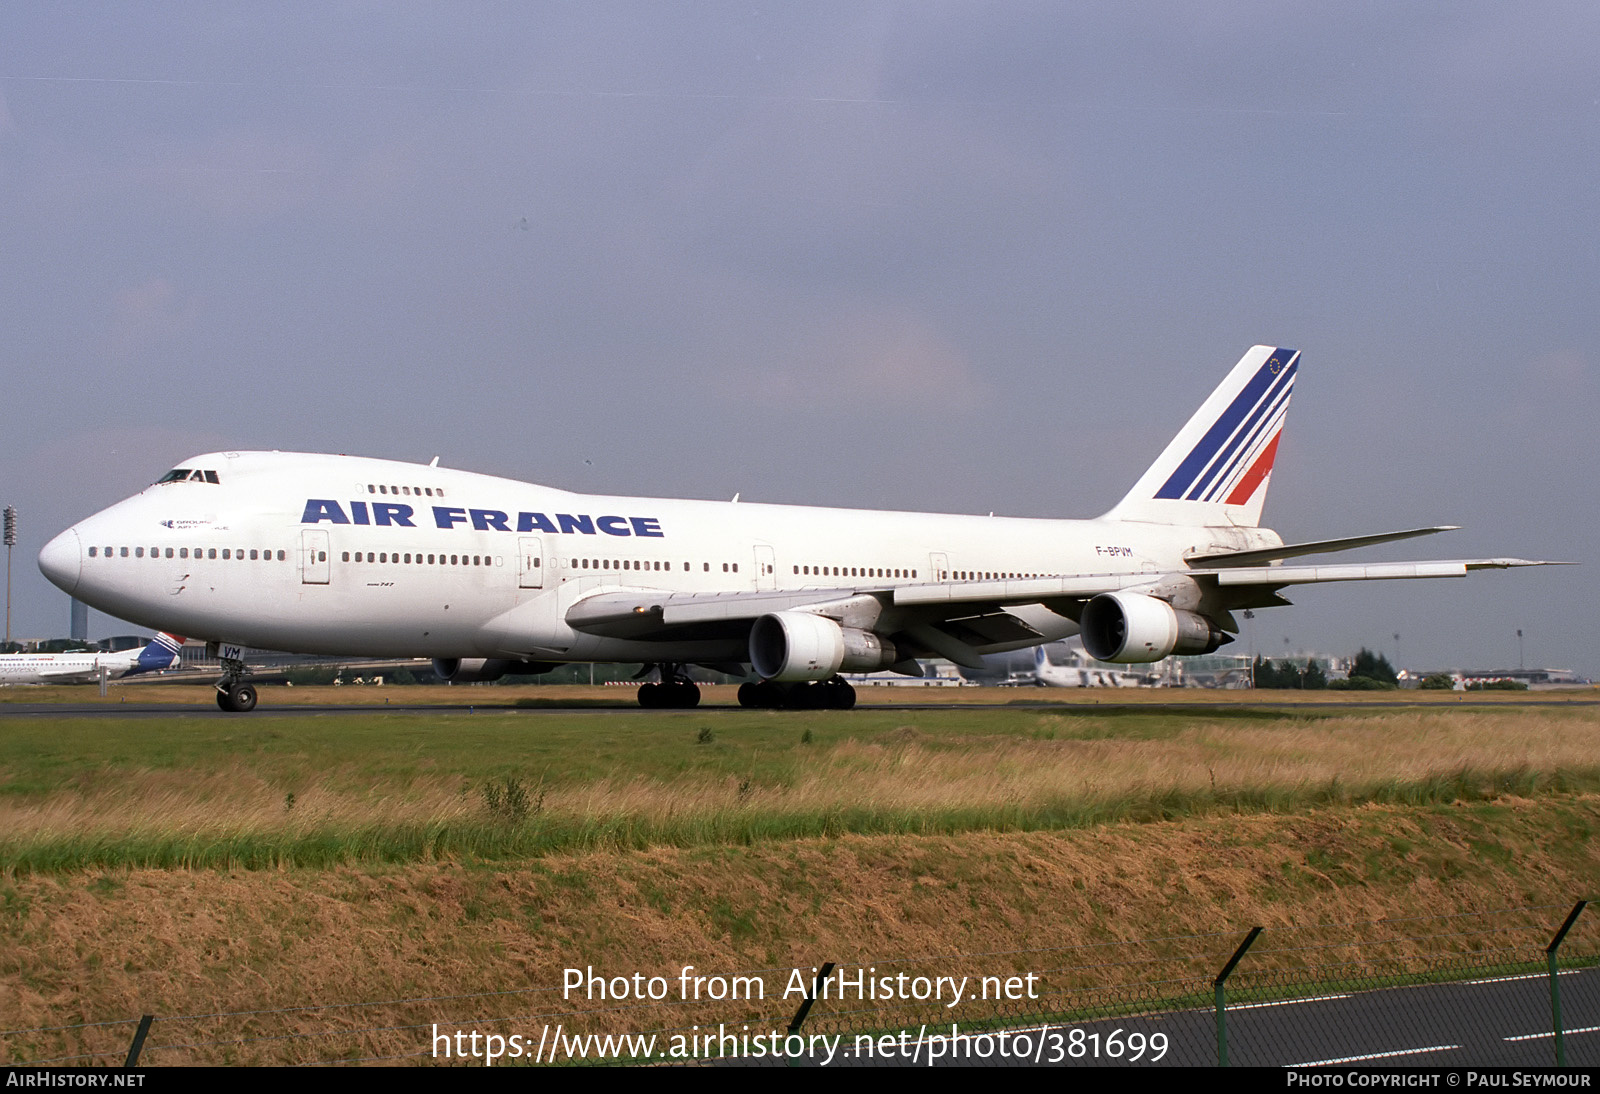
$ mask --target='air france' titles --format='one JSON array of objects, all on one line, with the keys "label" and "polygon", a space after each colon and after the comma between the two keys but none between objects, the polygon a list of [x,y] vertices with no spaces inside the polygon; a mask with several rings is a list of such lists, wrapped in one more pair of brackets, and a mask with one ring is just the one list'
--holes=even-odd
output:
[{"label": "'air france' titles", "polygon": [[[556,513],[553,518],[541,512],[519,512],[513,515],[503,510],[431,506],[435,528],[447,530],[460,526],[480,531],[571,533],[589,535],[600,533],[622,537],[664,538],[658,518]],[[302,524],[328,523],[415,528],[414,506],[399,503],[350,501],[348,514],[338,501],[326,499],[307,499]]]}]

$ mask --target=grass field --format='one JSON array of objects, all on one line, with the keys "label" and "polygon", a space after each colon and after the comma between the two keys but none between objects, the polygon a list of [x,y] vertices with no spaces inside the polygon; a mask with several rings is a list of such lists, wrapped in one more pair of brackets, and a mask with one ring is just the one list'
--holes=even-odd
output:
[{"label": "grass field", "polygon": [[1600,790],[1600,718],[1589,708],[1452,710],[1363,708],[1354,713],[1170,707],[1103,710],[1075,703],[1058,709],[939,709],[838,712],[692,712],[672,717],[629,709],[551,715],[491,709],[475,713],[314,715],[227,719],[15,719],[0,740],[0,859],[14,872],[107,866],[202,867],[326,866],[344,862],[405,862],[462,856],[507,859],[571,850],[715,845],[854,834],[942,834],[1047,830],[1220,813],[1289,812],[1360,802],[1418,804]]},{"label": "grass field", "polygon": [[[1397,705],[1393,696],[1346,708],[1254,708],[1164,692],[1160,704],[1118,693],[1069,693],[1053,704],[977,707],[953,698],[934,707],[824,712],[550,710],[514,706],[558,689],[389,689],[372,711],[236,717],[7,717],[0,721],[0,1032],[148,1014],[196,1014],[321,1003],[428,998],[558,983],[562,967],[593,965],[623,974],[691,965],[721,971],[917,955],[994,953],[1172,936],[1212,937],[1224,952],[1245,926],[1356,922],[1530,906],[1558,909],[1600,889],[1600,713],[1588,705]],[[238,1019],[261,1036],[312,1038],[154,1058],[154,1062],[323,1059],[329,1051],[306,1019]],[[101,1044],[95,1033],[0,1034],[0,1062],[42,1059]],[[473,711],[383,712],[382,701],[466,691],[492,699]],[[377,1027],[437,1020],[439,1004],[408,1003],[371,1011]],[[416,1044],[412,1033],[361,1034],[360,1054]],[[109,698],[171,703],[165,684]],[[616,689],[580,690],[561,699],[617,700]],[[1574,938],[1596,950],[1597,931],[1585,924]]]}]

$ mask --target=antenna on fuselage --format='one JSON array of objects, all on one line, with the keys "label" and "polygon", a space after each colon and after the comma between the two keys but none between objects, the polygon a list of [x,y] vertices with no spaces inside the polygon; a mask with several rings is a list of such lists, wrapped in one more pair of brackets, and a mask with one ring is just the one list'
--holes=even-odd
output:
[{"label": "antenna on fuselage", "polygon": [[439,462],[440,457],[436,455],[430,462],[428,466],[431,467],[437,467]]}]

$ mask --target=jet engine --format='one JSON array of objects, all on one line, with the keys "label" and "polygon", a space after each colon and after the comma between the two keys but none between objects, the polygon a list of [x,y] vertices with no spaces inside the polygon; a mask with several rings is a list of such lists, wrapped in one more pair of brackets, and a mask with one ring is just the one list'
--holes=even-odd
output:
[{"label": "jet engine", "polygon": [[454,683],[486,682],[496,680],[507,674],[522,675],[535,675],[544,673],[558,667],[560,663],[527,661],[504,659],[453,659],[434,659],[432,663],[434,671],[441,679]]},{"label": "jet engine", "polygon": [[804,612],[780,612],[761,616],[754,624],[749,639],[749,659],[754,670],[762,679],[784,682],[827,680],[840,671],[857,672],[877,671],[900,661],[901,657],[892,643],[869,631],[844,627],[832,619]]},{"label": "jet engine", "polygon": [[1176,609],[1165,601],[1138,593],[1117,592],[1100,594],[1086,604],[1080,618],[1080,633],[1086,651],[1097,660],[1116,663],[1155,662],[1173,653],[1186,654],[1209,653],[1233,639],[1198,613]]}]

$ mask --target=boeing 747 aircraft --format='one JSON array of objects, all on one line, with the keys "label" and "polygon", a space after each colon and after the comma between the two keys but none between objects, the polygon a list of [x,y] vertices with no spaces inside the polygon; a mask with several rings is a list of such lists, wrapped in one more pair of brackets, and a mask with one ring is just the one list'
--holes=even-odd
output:
[{"label": "boeing 747 aircraft", "polygon": [[0,684],[31,683],[70,684],[97,682],[103,678],[110,681],[166,669],[177,665],[185,638],[162,633],[141,649],[112,653],[15,654],[0,656]]},{"label": "boeing 747 aircraft", "polygon": [[747,707],[850,707],[855,693],[838,673],[892,670],[920,676],[917,657],[940,657],[974,667],[983,653],[1015,650],[1080,634],[1091,657],[1129,664],[1215,650],[1238,630],[1234,611],[1283,604],[1285,586],[1335,581],[1459,576],[1471,570],[1543,564],[1505,558],[1345,565],[1285,565],[1283,560],[1447,531],[1441,526],[1289,545],[1259,522],[1300,357],[1292,349],[1251,348],[1116,507],[1092,520],[1008,518],[587,495],[440,467],[349,456],[226,451],[192,458],[146,489],[61,533],[40,551],[40,570],[61,589],[111,616],[216,642],[224,670],[217,700],[224,710],[250,710],[257,700],[242,657],[246,647],[347,656],[430,657],[446,679],[472,682],[574,662],[643,663],[660,677],[638,689],[643,706],[692,707],[700,697],[686,670],[694,664],[753,677],[739,693]]}]

